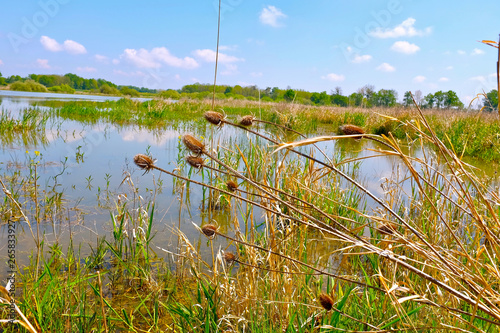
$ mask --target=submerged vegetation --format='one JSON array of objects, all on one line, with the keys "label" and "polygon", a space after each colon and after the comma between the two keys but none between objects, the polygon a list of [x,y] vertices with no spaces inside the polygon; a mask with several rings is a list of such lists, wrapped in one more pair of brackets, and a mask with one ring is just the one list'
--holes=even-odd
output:
[{"label": "submerged vegetation", "polygon": [[[460,157],[467,155],[499,162],[498,122],[486,114],[400,108],[380,109],[317,107],[285,103],[227,102],[214,111],[207,102],[153,100],[142,102],[124,99],[112,103],[44,101],[52,109],[30,109],[16,119],[5,112],[0,119],[1,138],[29,132],[44,132],[49,117],[92,124],[134,125],[157,131],[179,120],[190,125],[193,132],[203,123],[207,130],[183,135],[179,142],[177,161],[156,161],[147,148],[130,158],[141,173],[139,180],[153,179],[153,187],[142,193],[130,174],[125,173],[119,193],[106,198],[110,216],[104,232],[92,240],[76,243],[75,227],[84,227],[66,203],[57,176],[42,185],[37,174],[43,164],[42,155],[28,156],[24,168],[0,175],[4,195],[1,206],[3,224],[17,224],[19,238],[23,230],[34,243],[29,263],[16,267],[17,325],[8,325],[10,296],[0,289],[0,318],[4,319],[4,331],[84,332],[95,331],[251,332],[404,331],[448,332],[452,331],[497,332],[500,326],[499,286],[500,218],[498,191],[483,182]],[[398,161],[390,176],[380,182],[383,192],[369,192],[357,167],[363,160],[323,149],[340,141],[355,144],[369,139],[374,145],[372,159],[392,158]],[[179,210],[199,208],[201,216],[192,220],[203,239],[193,239],[177,227],[160,228],[165,207],[159,207],[156,198],[165,176],[174,180],[172,191],[179,200]],[[155,242],[159,233],[171,232],[177,243],[173,249]],[[46,241],[46,233],[69,234],[69,240]],[[242,132],[241,139],[223,135],[228,131]],[[89,243],[90,251],[82,249]]]}]

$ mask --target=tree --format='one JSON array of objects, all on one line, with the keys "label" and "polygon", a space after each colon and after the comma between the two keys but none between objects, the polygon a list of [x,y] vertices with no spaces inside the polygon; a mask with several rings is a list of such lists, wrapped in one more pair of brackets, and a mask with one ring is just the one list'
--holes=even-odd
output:
[{"label": "tree", "polygon": [[435,98],[433,94],[431,93],[429,93],[429,94],[425,96],[423,102],[422,106],[425,108],[433,108],[435,102]]},{"label": "tree", "polygon": [[438,91],[434,93],[434,101],[437,108],[443,108],[445,107],[445,103],[446,97],[445,93],[441,91]]},{"label": "tree", "polygon": [[363,102],[363,96],[361,93],[357,92],[350,94],[349,97],[349,105],[352,106],[361,106]]},{"label": "tree", "polygon": [[283,97],[284,97],[285,100],[289,102],[293,101],[295,97],[295,93],[294,90],[291,89],[287,89],[285,93]]},{"label": "tree", "polygon": [[493,112],[497,110],[498,106],[499,99],[497,90],[491,90],[490,92],[486,94],[486,98],[483,99],[483,106],[485,111],[489,112]]},{"label": "tree", "polygon": [[422,91],[418,90],[416,91],[415,92],[414,97],[415,101],[418,106],[421,106],[422,100],[423,100],[423,96]]},{"label": "tree", "polygon": [[313,93],[310,99],[311,99],[312,102],[317,105],[326,105],[330,104],[330,96],[325,92],[327,91],[324,91],[320,93]]},{"label": "tree", "polygon": [[444,105],[446,108],[450,108],[455,107],[461,109],[465,106],[463,104],[460,100],[458,96],[454,91],[451,90],[447,92],[446,91]]},{"label": "tree", "polygon": [[342,95],[342,88],[340,86],[336,86],[338,87],[335,87],[333,93],[332,91],[332,95]]},{"label": "tree", "polygon": [[376,106],[389,107],[396,105],[397,99],[397,92],[394,90],[390,90],[382,89],[377,92],[372,93],[370,97],[369,101],[372,106]]},{"label": "tree", "polygon": [[404,94],[403,102],[403,106],[406,107],[411,107],[413,105],[413,101],[411,92],[410,91],[406,91]]}]

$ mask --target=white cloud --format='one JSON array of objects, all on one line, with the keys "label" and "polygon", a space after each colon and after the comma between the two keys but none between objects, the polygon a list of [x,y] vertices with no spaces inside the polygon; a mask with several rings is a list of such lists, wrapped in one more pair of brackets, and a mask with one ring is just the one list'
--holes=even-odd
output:
[{"label": "white cloud", "polygon": [[113,59],[112,62],[112,64],[117,65],[121,62],[120,61],[119,59]]},{"label": "white cloud", "polygon": [[221,70],[221,75],[230,75],[237,74],[238,72],[238,66],[234,64],[225,64],[225,68],[222,72]]},{"label": "white cloud", "polygon": [[[216,58],[216,52],[212,50],[208,49],[198,49],[193,52],[194,55],[198,58],[206,62],[215,62]],[[232,63],[240,61],[244,61],[244,59],[235,57],[236,56],[232,56],[219,52],[218,62],[223,63]]]},{"label": "white cloud", "polygon": [[453,68],[453,66],[448,66],[444,69],[448,70],[452,70]]},{"label": "white cloud", "polygon": [[486,78],[483,76],[474,76],[476,77],[472,77],[469,79],[473,81],[486,82]]},{"label": "white cloud", "polygon": [[395,67],[394,67],[387,63],[383,63],[376,68],[376,69],[380,71],[387,72],[394,72],[396,70]]},{"label": "white cloud", "polygon": [[355,55],[352,61],[354,63],[358,63],[369,62],[372,58],[372,56],[370,55]]},{"label": "white cloud", "polygon": [[52,68],[51,67],[48,63],[48,60],[46,59],[37,59],[36,62],[39,68],[48,69]]},{"label": "white cloud", "polygon": [[462,50],[458,50],[457,53],[460,55],[465,55],[466,53],[466,52]]},{"label": "white cloud", "polygon": [[412,44],[406,41],[397,41],[392,45],[391,50],[402,53],[407,54],[412,54],[420,50],[420,49],[421,48],[414,44]]},{"label": "white cloud", "polygon": [[322,79],[325,79],[336,82],[340,82],[345,80],[345,76],[341,74],[330,73],[325,76],[322,76]]},{"label": "white cloud", "polygon": [[471,55],[481,55],[485,53],[483,50],[476,48],[472,51]]},{"label": "white cloud", "polygon": [[157,47],[149,51],[142,48],[138,50],[134,49],[125,49],[120,58],[125,60],[137,67],[142,68],[160,68],[164,64],[174,67],[190,69],[197,68],[199,65],[197,61],[190,57],[179,58],[173,55],[164,47]]},{"label": "white cloud", "polygon": [[96,72],[97,70],[96,68],[87,66],[85,67],[77,67],[76,71],[77,70],[79,72]]},{"label": "white cloud", "polygon": [[261,72],[252,72],[249,74],[253,77],[262,77],[263,75],[263,73]]},{"label": "white cloud", "polygon": [[262,10],[259,17],[261,23],[265,25],[268,25],[274,27],[279,27],[284,25],[279,21],[282,19],[286,18],[287,16],[279,9],[274,6],[269,5]]},{"label": "white cloud", "polygon": [[416,76],[414,79],[413,77],[413,81],[417,83],[421,83],[425,81],[426,79],[426,77],[421,75]]},{"label": "white cloud", "polygon": [[63,44],[58,43],[56,40],[51,38],[47,36],[41,36],[40,42],[45,49],[51,52],[56,52],[65,51],[71,54],[83,54],[88,53],[86,49],[83,45],[76,42],[72,40],[67,40],[63,42]]},{"label": "white cloud", "polygon": [[114,69],[113,72],[115,74],[129,77],[132,76],[137,76],[141,77],[147,75],[141,71],[129,72],[125,72],[121,70],[118,70]]},{"label": "white cloud", "polygon": [[432,28],[428,27],[423,30],[418,30],[413,27],[416,21],[415,19],[410,17],[404,21],[400,24],[393,28],[388,28],[384,29],[379,27],[370,32],[369,35],[376,38],[393,38],[404,37],[423,36],[428,35],[432,33]]},{"label": "white cloud", "polygon": [[96,61],[101,63],[108,64],[109,62],[109,58],[107,56],[96,54],[94,57]]},{"label": "white cloud", "polygon": [[446,77],[442,77],[437,80],[440,82],[448,82],[449,80],[450,79]]}]

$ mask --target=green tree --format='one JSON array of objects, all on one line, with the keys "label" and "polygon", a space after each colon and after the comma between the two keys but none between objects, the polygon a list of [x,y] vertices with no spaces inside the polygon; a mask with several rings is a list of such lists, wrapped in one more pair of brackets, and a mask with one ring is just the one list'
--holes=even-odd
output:
[{"label": "green tree", "polygon": [[403,106],[406,107],[411,107],[413,105],[413,101],[411,92],[410,91],[406,91],[404,94],[403,101]]},{"label": "green tree", "polygon": [[450,108],[455,107],[461,109],[465,106],[463,104],[460,100],[458,96],[455,91],[449,90],[451,91],[446,92],[446,96],[445,98],[444,105],[446,108]]},{"label": "green tree", "polygon": [[486,98],[483,99],[483,106],[485,111],[490,112],[496,112],[498,107],[499,98],[497,90],[492,90],[486,94]]},{"label": "green tree", "polygon": [[445,93],[441,91],[438,91],[434,93],[434,98],[435,106],[438,108],[444,108],[445,106],[446,95]]},{"label": "green tree", "polygon": [[349,95],[349,105],[352,106],[361,106],[363,102],[363,98],[364,98],[362,94],[358,92],[356,92]]},{"label": "green tree", "polygon": [[125,86],[123,87],[121,87],[120,92],[124,95],[128,95],[132,97],[139,97],[140,95],[138,91],[129,87]]},{"label": "green tree", "polygon": [[161,98],[167,99],[171,99],[178,100],[181,98],[181,94],[177,91],[172,89],[168,89],[168,90],[160,92],[159,94]]},{"label": "green tree", "polygon": [[347,107],[349,104],[349,98],[346,96],[342,96],[341,94],[338,94],[331,96],[331,102],[334,106],[335,105],[343,107]]},{"label": "green tree", "polygon": [[284,95],[285,96],[283,96],[286,101],[289,102],[293,101],[295,97],[295,91],[291,89],[287,89]]},{"label": "green tree", "polygon": [[382,89],[377,92],[372,93],[369,100],[371,106],[375,106],[390,107],[395,106],[397,101],[397,92],[394,90],[390,90]]},{"label": "green tree", "polygon": [[422,107],[425,108],[432,108],[434,107],[435,99],[434,95],[431,93],[430,93],[424,97]]},{"label": "green tree", "polygon": [[327,105],[331,103],[330,97],[325,90],[324,92],[318,93],[316,92],[312,94],[311,98],[310,98],[313,103],[317,105]]}]

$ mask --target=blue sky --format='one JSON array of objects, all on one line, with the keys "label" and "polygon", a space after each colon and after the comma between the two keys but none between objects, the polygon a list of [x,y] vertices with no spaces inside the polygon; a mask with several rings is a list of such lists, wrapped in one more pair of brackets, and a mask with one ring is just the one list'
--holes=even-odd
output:
[{"label": "blue sky", "polygon": [[[439,90],[455,90],[465,103],[478,93],[496,88],[496,49],[478,42],[483,39],[497,40],[500,32],[500,1],[467,1],[354,0],[272,1],[222,0],[222,11],[218,84],[256,85],[261,88],[276,87],[329,92],[339,85],[346,95],[369,83],[377,89],[396,89],[401,100],[403,92],[420,90],[425,94]],[[128,1],[28,0],[21,3],[9,0],[3,3],[0,24],[0,70],[3,75],[52,74],[74,73],[84,77],[104,78],[118,84],[142,86],[160,89],[178,88],[194,82],[213,83],[217,25],[217,0],[167,1]]]}]

